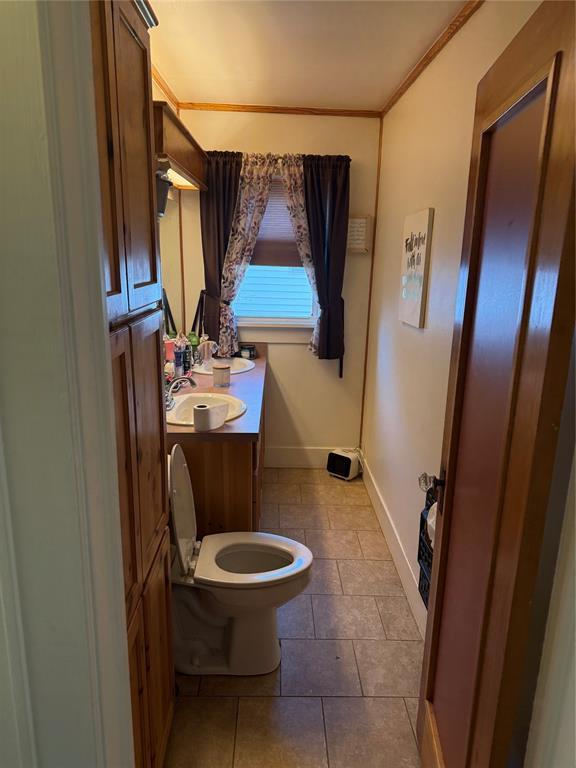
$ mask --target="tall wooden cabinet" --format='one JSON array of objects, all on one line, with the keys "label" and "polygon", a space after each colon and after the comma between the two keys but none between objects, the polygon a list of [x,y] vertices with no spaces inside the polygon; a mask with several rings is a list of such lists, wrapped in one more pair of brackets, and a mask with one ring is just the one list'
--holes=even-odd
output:
[{"label": "tall wooden cabinet", "polygon": [[110,334],[115,412],[122,544],[135,755],[138,768],[161,768],[173,712],[173,682],[170,603],[170,551],[168,530],[163,383],[161,285],[157,230],[150,61],[148,28],[156,23],[153,12],[145,0],[92,2],[91,10],[96,111],[102,195],[103,261]]}]

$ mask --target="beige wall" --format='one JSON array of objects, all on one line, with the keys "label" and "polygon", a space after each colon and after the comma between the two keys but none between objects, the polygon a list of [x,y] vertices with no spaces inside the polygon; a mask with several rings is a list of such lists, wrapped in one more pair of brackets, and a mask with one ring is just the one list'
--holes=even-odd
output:
[{"label": "beige wall", "polygon": [[[460,259],[476,91],[478,82],[537,7],[539,3],[517,2],[486,2],[384,118],[379,210],[371,316],[363,447],[372,481],[373,494],[381,511],[387,531],[392,538],[396,562],[420,624],[424,622],[425,613],[416,591],[419,511],[424,500],[417,483],[419,473],[439,471],[457,279]],[[405,215],[429,206],[435,210],[425,329],[420,330],[401,324],[398,318],[401,242]]]},{"label": "beige wall", "polygon": [[[265,340],[269,342],[270,377],[267,392],[267,465],[324,466],[327,449],[334,447],[353,447],[359,444],[359,435],[370,263],[369,255],[348,254],[343,293],[346,304],[346,353],[344,379],[338,379],[338,361],[319,361],[307,349],[310,330],[242,330],[241,337],[246,340]],[[204,148],[249,152],[347,154],[351,156],[351,213],[372,215],[374,209],[379,123],[377,119],[183,111],[180,118]],[[189,196],[183,210],[183,226],[188,324],[192,318],[202,273],[201,247],[197,197]]]},{"label": "beige wall", "polygon": [[526,768],[540,768],[545,765],[554,768],[573,768],[576,764],[576,754],[574,728],[575,718],[575,544],[575,472],[573,463],[560,545],[548,617],[537,688],[534,703],[525,764]]}]

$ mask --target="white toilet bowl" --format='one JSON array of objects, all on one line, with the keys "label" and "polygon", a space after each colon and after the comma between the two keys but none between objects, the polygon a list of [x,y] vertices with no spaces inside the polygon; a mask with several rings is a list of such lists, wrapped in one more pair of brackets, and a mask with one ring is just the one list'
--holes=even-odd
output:
[{"label": "white toilet bowl", "polygon": [[300,593],[309,581],[313,558],[309,548],[291,539],[266,533],[236,532],[207,535],[198,543],[193,493],[184,454],[177,444],[172,450],[169,462],[171,520],[176,547],[172,565],[173,601],[174,657],[176,670],[183,674],[216,674],[249,675],[264,674],[276,668],[280,661],[280,646],[277,633],[276,609]]}]

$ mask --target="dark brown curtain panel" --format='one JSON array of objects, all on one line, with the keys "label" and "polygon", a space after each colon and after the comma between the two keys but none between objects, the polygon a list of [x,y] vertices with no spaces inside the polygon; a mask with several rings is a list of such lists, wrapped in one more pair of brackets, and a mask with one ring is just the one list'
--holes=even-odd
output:
[{"label": "dark brown curtain panel", "polygon": [[346,255],[349,209],[349,184],[350,158],[346,156],[326,156],[304,155],[303,162],[305,198],[311,249],[321,311],[318,346],[318,357],[322,359],[339,359],[341,376],[344,356],[344,303],[342,292]]},{"label": "dark brown curtain panel", "polygon": [[212,339],[217,341],[219,337],[221,277],[231,229],[238,193],[242,160],[242,152],[229,152],[209,151],[208,155],[206,179],[207,190],[200,192],[201,227],[205,280],[205,289],[201,295],[195,325],[198,319],[203,318],[203,330]]}]

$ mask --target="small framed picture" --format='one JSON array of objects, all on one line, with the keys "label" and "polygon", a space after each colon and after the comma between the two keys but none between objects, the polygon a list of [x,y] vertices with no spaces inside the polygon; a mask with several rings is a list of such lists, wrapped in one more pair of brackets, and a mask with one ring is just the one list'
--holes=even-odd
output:
[{"label": "small framed picture", "polygon": [[427,208],[409,215],[405,218],[403,234],[401,278],[399,316],[401,321],[416,328],[424,328],[429,260],[431,243],[434,209]]}]

